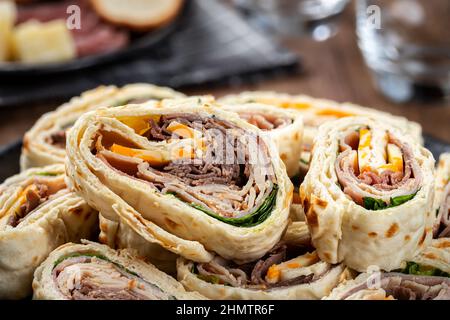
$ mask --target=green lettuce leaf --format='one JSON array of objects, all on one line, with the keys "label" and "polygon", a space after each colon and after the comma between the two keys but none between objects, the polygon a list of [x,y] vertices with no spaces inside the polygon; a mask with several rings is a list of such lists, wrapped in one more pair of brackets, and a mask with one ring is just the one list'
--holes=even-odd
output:
[{"label": "green lettuce leaf", "polygon": [[382,200],[369,197],[364,197],[363,200],[363,205],[365,209],[372,210],[381,210],[398,206],[405,203],[410,200],[413,199],[417,192],[416,193],[409,195],[394,197],[390,199],[390,204],[388,204]]},{"label": "green lettuce leaf", "polygon": [[364,197],[363,200],[364,208],[368,209],[369,210],[382,210],[387,208],[387,204],[382,200],[369,197]]},{"label": "green lettuce leaf", "polygon": [[[56,260],[54,264],[53,269],[62,262],[70,258],[79,257],[95,257],[97,258],[108,262],[111,263],[121,270],[140,279],[148,284],[153,287],[161,291],[161,292],[165,292],[159,286],[153,283],[151,283],[141,277],[140,275],[116,262],[112,261],[105,256],[98,253],[90,252],[92,253],[89,252],[85,253],[75,253],[61,257],[57,260]],[[170,295],[169,298],[171,300],[177,300],[175,296]]]},{"label": "green lettuce leaf", "polygon": [[407,263],[406,267],[402,270],[401,271],[402,273],[414,275],[431,276],[450,277],[450,274],[441,270],[440,269],[428,266],[421,265],[414,262],[407,262]]},{"label": "green lettuce leaf", "polygon": [[270,215],[274,208],[276,204],[276,198],[278,190],[278,185],[274,185],[271,192],[264,201],[261,206],[251,213],[245,216],[238,218],[229,218],[223,217],[200,205],[192,203],[189,203],[190,206],[207,214],[221,221],[234,226],[241,227],[252,227],[257,225],[261,223],[267,219]]},{"label": "green lettuce leaf", "polygon": [[61,175],[61,173],[44,172],[36,172],[38,173],[34,173],[33,175],[42,176],[48,176],[53,177]]},{"label": "green lettuce leaf", "polygon": [[206,282],[214,284],[220,284],[220,278],[214,275],[197,275],[198,278]]},{"label": "green lettuce leaf", "polygon": [[392,198],[391,197],[391,202],[390,207],[393,207],[398,206],[410,200],[415,196],[417,192],[415,193],[410,195],[400,196]]}]

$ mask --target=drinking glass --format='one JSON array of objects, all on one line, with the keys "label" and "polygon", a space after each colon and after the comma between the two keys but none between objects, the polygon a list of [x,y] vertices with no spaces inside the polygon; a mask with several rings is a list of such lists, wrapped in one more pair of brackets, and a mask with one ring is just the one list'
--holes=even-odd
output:
[{"label": "drinking glass", "polygon": [[429,100],[429,99],[449,97],[450,91],[450,0],[358,0],[356,10],[358,43],[368,67],[372,70],[378,87],[383,94],[395,102],[405,102],[416,98]]},{"label": "drinking glass", "polygon": [[242,8],[248,13],[252,14],[253,19],[257,21],[261,25],[272,32],[290,36],[308,34],[318,41],[325,40],[334,34],[336,29],[334,23],[335,18],[342,12],[349,0],[234,0],[235,4]]}]

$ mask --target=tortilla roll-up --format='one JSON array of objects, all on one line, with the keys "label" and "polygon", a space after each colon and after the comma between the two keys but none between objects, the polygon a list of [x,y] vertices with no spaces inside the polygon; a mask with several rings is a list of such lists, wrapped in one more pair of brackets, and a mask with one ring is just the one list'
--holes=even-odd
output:
[{"label": "tortilla roll-up", "polygon": [[320,261],[314,249],[310,246],[308,229],[304,222],[296,222],[289,226],[283,240],[259,260],[241,265],[236,264],[217,256],[209,263],[196,263],[180,257],[177,262],[178,280],[190,291],[196,291],[210,299],[241,300],[319,299],[329,294],[333,288],[349,276],[347,271],[343,265],[333,265]]},{"label": "tortilla roll-up", "polygon": [[[194,261],[207,262],[213,257],[209,251],[215,252],[228,259],[244,262],[251,261],[262,256],[278,242],[288,223],[289,206],[293,195],[293,188],[274,144],[259,129],[239,118],[237,114],[225,111],[211,103],[196,98],[171,100],[99,110],[83,115],[68,134],[68,156],[66,166],[74,188],[107,220],[126,224],[146,241],[149,247],[156,245]],[[104,239],[113,239],[104,233]]]},{"label": "tortilla roll-up", "polygon": [[182,285],[173,278],[140,259],[130,250],[124,250],[116,251],[104,245],[83,240],[81,244],[67,243],[54,250],[49,256],[36,270],[33,281],[34,299],[39,300],[196,300],[205,298],[198,294],[186,292]]},{"label": "tortilla roll-up", "polygon": [[374,116],[382,118],[386,121],[400,127],[411,135],[420,143],[423,144],[422,131],[421,127],[418,123],[409,121],[405,118],[391,115],[389,113],[349,103],[340,103],[330,100],[313,98],[305,95],[291,95],[282,93],[270,92],[243,92],[237,95],[228,95],[219,100],[221,102],[225,104],[260,103],[287,109],[294,109],[298,111],[303,115],[304,127],[303,142],[302,146],[303,150],[301,155],[300,168],[301,173],[306,174],[309,166],[314,139],[321,124],[341,118],[353,116]]},{"label": "tortilla roll-up", "polygon": [[439,239],[433,239],[431,245],[426,248],[410,261],[407,262],[403,269],[404,274],[405,273],[420,275],[429,275],[450,277],[450,238],[441,238]]},{"label": "tortilla roll-up", "polygon": [[78,241],[82,238],[89,238],[98,232],[98,221],[97,212],[90,208],[83,199],[68,190],[65,180],[64,165],[54,165],[42,168],[30,169],[5,181],[0,187],[0,299],[19,299],[27,297],[31,292],[31,284],[34,271],[53,249],[69,241]]},{"label": "tortilla roll-up", "polygon": [[335,289],[327,299],[372,300],[392,300],[396,299],[409,300],[429,300],[433,299],[450,300],[450,240],[442,237],[441,239],[433,240],[431,245],[425,249],[411,261],[405,262],[401,269],[391,273],[366,274],[362,274],[354,280],[344,284]]},{"label": "tortilla roll-up", "polygon": [[435,238],[439,238],[443,237],[450,238],[450,153],[441,154],[438,164],[436,173],[435,188],[434,211],[436,215],[436,220],[433,229],[433,234]]},{"label": "tortilla roll-up", "polygon": [[390,273],[362,273],[356,279],[348,281],[335,288],[329,296],[324,299],[328,300],[450,300],[450,278],[437,276],[421,276],[392,272]]},{"label": "tortilla roll-up", "polygon": [[400,299],[426,300],[435,299],[450,300],[450,239],[446,238],[434,239],[431,245],[426,248],[410,261],[405,262],[402,267],[398,272],[392,273],[381,274],[380,280],[380,285],[376,286],[376,277],[366,274],[360,275],[355,281],[351,281],[335,289],[327,299],[365,299],[369,300]]},{"label": "tortilla roll-up", "polygon": [[66,140],[66,133],[78,118],[85,112],[99,108],[104,107],[118,106],[131,103],[141,103],[150,100],[159,100],[167,98],[178,98],[183,97],[183,95],[169,88],[159,87],[149,84],[131,84],[120,88],[113,86],[102,86],[86,92],[64,104],[54,111],[43,115],[29,131],[25,134],[24,139],[21,158],[21,166],[22,170],[34,167],[38,167],[60,163],[64,163]]},{"label": "tortilla roll-up", "polygon": [[424,300],[437,299],[450,300],[450,240],[443,238],[437,240],[433,240],[432,244],[423,251],[411,261],[406,262],[402,268],[396,272],[388,273],[366,273],[362,274],[354,280],[341,285],[334,290],[326,299],[355,300],[392,300],[396,299],[409,300]]},{"label": "tortilla roll-up", "polygon": [[100,211],[99,215],[100,227],[99,242],[106,244],[115,249],[133,248],[141,257],[145,257],[147,261],[151,263],[159,269],[172,276],[176,276],[176,262],[178,255],[165,249],[159,245],[151,245],[145,238],[141,236],[130,227],[124,219],[119,219],[119,221],[110,220],[104,217]]},{"label": "tortilla roll-up", "polygon": [[310,168],[300,189],[300,196],[312,237],[312,241],[322,259],[331,263],[343,262],[349,267],[364,273],[369,266],[375,265],[387,271],[398,268],[403,261],[410,259],[430,243],[434,216],[432,209],[434,190],[434,159],[431,153],[397,128],[382,120],[364,117],[350,117],[327,123],[321,126],[315,144]]},{"label": "tortilla roll-up", "polygon": [[251,124],[256,126],[268,134],[270,138],[274,140],[281,158],[285,165],[289,178],[298,175],[300,159],[302,148],[303,122],[301,114],[294,110],[285,110],[268,105],[253,103],[225,106],[224,109],[230,111],[238,113],[240,117]]}]

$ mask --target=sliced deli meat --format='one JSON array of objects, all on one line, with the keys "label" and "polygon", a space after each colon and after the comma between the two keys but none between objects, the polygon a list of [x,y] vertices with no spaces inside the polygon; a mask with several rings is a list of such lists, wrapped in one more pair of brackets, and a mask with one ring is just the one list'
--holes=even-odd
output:
[{"label": "sliced deli meat", "polygon": [[183,97],[183,95],[169,88],[159,87],[149,84],[141,84],[131,84],[120,88],[113,86],[102,86],[92,90],[82,93],[79,97],[75,97],[52,112],[50,112],[41,117],[29,131],[25,134],[21,157],[21,166],[22,170],[34,167],[38,167],[58,163],[64,163],[66,142],[66,133],[80,116],[85,112],[99,108],[118,106],[130,103],[140,103],[150,100],[158,100],[168,98],[175,98]]},{"label": "sliced deli meat", "polygon": [[297,110],[303,115],[304,125],[304,129],[300,167],[301,172],[304,176],[308,170],[314,138],[320,125],[327,122],[347,117],[356,116],[375,116],[381,118],[385,121],[393,124],[412,135],[419,143],[423,142],[421,126],[417,123],[409,121],[405,118],[394,116],[388,113],[369,108],[347,103],[339,103],[329,100],[313,98],[305,95],[293,95],[271,92],[256,92],[245,92],[235,95],[230,95],[223,97],[220,101],[226,104],[259,103],[270,105],[280,108]]},{"label": "sliced deli meat", "polygon": [[393,272],[391,273],[364,273],[360,275],[354,280],[348,281],[334,289],[330,295],[325,299],[330,300],[450,300],[450,278],[437,276],[422,276]]},{"label": "sliced deli meat", "polygon": [[88,206],[84,200],[70,191],[66,183],[63,164],[28,170],[5,181],[0,187],[0,299],[19,299],[27,297],[31,292],[31,284],[34,271],[53,249],[64,243],[92,237],[98,233],[98,215],[96,211]]},{"label": "sliced deli meat", "polygon": [[435,238],[450,238],[450,153],[443,153],[440,157],[437,168],[436,177],[435,195],[434,206],[434,211],[436,215],[436,220],[433,229],[433,234]]},{"label": "sliced deli meat", "polygon": [[430,243],[435,215],[432,211],[432,204],[434,192],[434,159],[430,152],[425,149],[400,129],[378,118],[354,117],[334,121],[321,126],[316,140],[310,168],[300,188],[300,196],[312,237],[312,241],[322,259],[331,263],[342,262],[363,273],[371,264],[388,271],[399,268],[401,263],[413,257]]},{"label": "sliced deli meat", "polygon": [[[234,113],[224,111],[214,103],[200,98],[153,101],[145,104],[98,110],[84,115],[76,123],[68,136],[68,159],[66,163],[71,181],[76,191],[101,212],[101,240],[113,247],[134,247],[142,254],[154,259],[165,257],[161,249],[183,256],[190,260],[201,262],[211,261],[215,252],[227,259],[242,263],[260,258],[278,242],[288,223],[289,205],[292,199],[293,188],[274,144],[256,127],[247,123]],[[174,259],[166,251],[167,259]]]},{"label": "sliced deli meat", "polygon": [[211,299],[267,300],[290,299],[319,299],[329,294],[333,288],[346,279],[352,275],[342,264],[334,265],[321,261],[309,241],[309,233],[304,222],[296,222],[289,226],[284,238],[260,259],[244,264],[237,264],[218,256],[208,263],[198,263],[181,258],[177,261],[178,279],[188,290],[198,292]]},{"label": "sliced deli meat", "polygon": [[35,272],[33,284],[34,299],[47,300],[189,300],[204,299],[201,295],[194,293],[187,293],[181,284],[152,265],[140,259],[130,250],[115,251],[106,246],[84,240],[82,244],[68,243],[54,250]]},{"label": "sliced deli meat", "polygon": [[299,172],[299,165],[301,158],[303,130],[303,119],[301,113],[295,110],[285,110],[267,105],[255,103],[244,103],[242,104],[235,104],[225,105],[224,109],[230,111],[235,112],[243,119],[249,123],[261,129],[274,141],[277,146],[279,154],[285,165],[289,177],[295,177]]}]

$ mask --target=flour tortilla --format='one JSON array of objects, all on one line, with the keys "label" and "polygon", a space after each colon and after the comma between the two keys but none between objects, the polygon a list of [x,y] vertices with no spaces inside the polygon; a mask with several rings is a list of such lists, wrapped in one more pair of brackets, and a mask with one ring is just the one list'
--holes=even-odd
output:
[{"label": "flour tortilla", "polygon": [[[136,135],[134,130],[117,120],[117,117],[146,117],[154,115],[172,115],[180,112],[223,119],[250,133],[261,134],[260,130],[239,118],[236,114],[224,111],[210,103],[206,103],[198,99],[180,99],[99,110],[85,114],[78,120],[68,136],[68,155],[66,166],[74,189],[85,198],[88,203],[100,211],[104,219],[120,224],[125,223],[151,246],[156,245],[194,261],[207,262],[213,258],[211,251],[233,260],[243,262],[253,260],[262,256],[278,242],[288,223],[289,208],[294,188],[286,174],[284,166],[272,141],[262,136],[262,140],[267,147],[278,186],[275,206],[267,219],[253,227],[237,227],[214,218],[188,205],[172,195],[161,194],[148,187],[146,183],[119,173],[92,154],[91,145],[100,128],[116,132],[144,148],[157,145],[164,148],[165,143],[149,142],[146,138]],[[105,239],[113,238],[104,234]]]},{"label": "flour tortilla", "polygon": [[[379,118],[353,117],[327,123],[320,127],[318,136],[316,138],[311,166],[300,189],[300,196],[312,236],[312,241],[322,259],[330,263],[344,263],[349,267],[364,273],[369,266],[375,265],[384,270],[388,271],[399,268],[402,262],[413,258],[419,251],[428,246],[431,240],[434,215],[432,208],[434,192],[434,160],[432,154],[404,132]],[[377,211],[368,210],[356,203],[344,193],[338,181],[335,167],[340,141],[346,133],[367,126],[374,130],[386,130],[411,147],[413,156],[417,162],[423,179],[414,198],[399,206]]]},{"label": "flour tortilla", "polygon": [[64,179],[64,165],[54,165],[46,167],[27,170],[5,181],[0,187],[0,299],[19,299],[27,297],[31,292],[31,284],[34,270],[48,255],[54,249],[60,245],[72,241],[78,241],[82,238],[90,238],[97,234],[98,221],[97,212],[89,207],[83,199],[66,189],[62,189],[32,211],[16,226],[9,224],[9,220],[14,213],[14,208],[24,188],[36,179]]},{"label": "flour tortilla", "polygon": [[[150,284],[152,290],[157,291],[161,299],[191,300],[204,299],[200,294],[186,292],[181,284],[171,277],[159,270],[151,264],[147,263],[136,256],[135,252],[127,249],[116,251],[104,245],[87,241],[82,241],[82,244],[67,243],[54,250],[44,262],[37,269],[34,275],[33,286],[34,294],[32,299],[41,300],[67,300],[72,298],[64,294],[60,289],[68,289],[59,287],[55,281],[54,269],[72,257],[77,256],[75,259],[85,257],[100,256],[102,262],[108,261],[121,269],[123,274],[127,274],[134,281],[139,281]],[[96,276],[97,284],[109,289],[116,279],[109,278],[103,274],[97,274],[91,269],[89,276]],[[113,293],[108,298],[108,300],[116,300]],[[76,275],[73,281],[77,281]],[[69,281],[66,285],[70,285]]]}]

